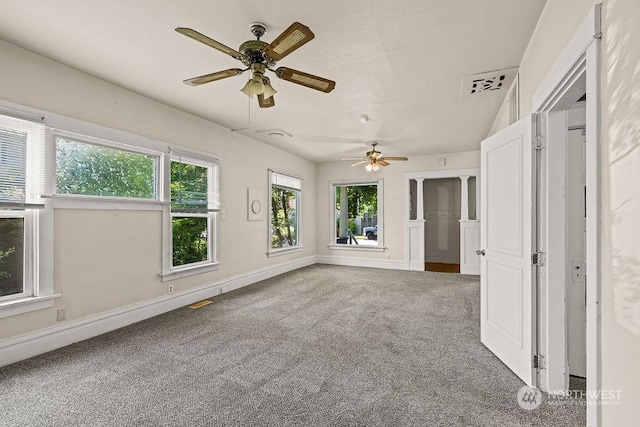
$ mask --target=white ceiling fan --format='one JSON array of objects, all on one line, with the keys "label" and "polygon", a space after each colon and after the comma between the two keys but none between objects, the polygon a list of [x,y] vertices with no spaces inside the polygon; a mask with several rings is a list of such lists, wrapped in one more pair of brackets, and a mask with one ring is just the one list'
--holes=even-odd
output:
[{"label": "white ceiling fan", "polygon": [[270,44],[260,40],[267,30],[266,26],[261,23],[253,23],[250,27],[252,32],[257,39],[246,41],[240,45],[237,51],[190,28],[179,27],[174,30],[184,35],[222,52],[242,62],[247,68],[232,68],[184,80],[185,85],[197,86],[241,74],[246,71],[251,70],[252,77],[240,91],[252,98],[256,94],[260,108],[274,107],[275,103],[273,96],[277,91],[271,86],[270,79],[264,75],[266,71],[273,71],[278,78],[326,93],[331,92],[335,86],[335,81],[330,80],[304,72],[285,67],[273,68],[277,62],[314,38],[314,33],[307,27],[298,22],[294,22]]},{"label": "white ceiling fan", "polygon": [[352,167],[364,164],[367,171],[378,171],[380,168],[380,166],[387,166],[390,164],[389,161],[407,161],[409,158],[402,156],[384,156],[381,152],[376,150],[377,142],[371,143],[372,149],[366,153],[364,158],[359,157],[349,158],[342,158],[342,160],[359,160],[359,161],[351,165]]}]

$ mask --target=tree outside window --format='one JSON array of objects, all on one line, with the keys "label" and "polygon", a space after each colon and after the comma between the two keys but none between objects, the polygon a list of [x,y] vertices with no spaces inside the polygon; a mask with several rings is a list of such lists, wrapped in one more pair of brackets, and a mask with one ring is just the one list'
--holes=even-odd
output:
[{"label": "tree outside window", "polygon": [[157,198],[157,179],[158,157],[74,140],[67,138],[56,138],[56,193],[61,194],[92,196],[152,199]]},{"label": "tree outside window", "polygon": [[344,183],[332,183],[332,204],[334,213],[332,239],[331,245],[347,245],[355,247],[370,246],[383,247],[382,241],[381,198],[380,200],[382,181],[372,182],[361,183],[354,182]]},{"label": "tree outside window", "polygon": [[302,181],[298,178],[270,171],[271,189],[271,198],[270,203],[271,207],[270,216],[271,231],[270,236],[270,248],[276,251],[280,249],[292,248],[301,246],[300,239],[300,226],[299,222],[301,187]]},{"label": "tree outside window", "polygon": [[209,167],[176,161],[171,161],[171,168],[172,252],[172,265],[176,267],[196,263],[210,261],[209,241],[210,219],[208,195],[209,191]]}]

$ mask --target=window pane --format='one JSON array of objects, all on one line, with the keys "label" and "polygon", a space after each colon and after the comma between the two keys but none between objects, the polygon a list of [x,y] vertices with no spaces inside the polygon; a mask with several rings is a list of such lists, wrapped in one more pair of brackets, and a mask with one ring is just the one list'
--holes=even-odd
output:
[{"label": "window pane", "polygon": [[171,196],[172,208],[175,210],[193,208],[208,208],[208,168],[191,164],[179,162],[171,162]]},{"label": "window pane", "polygon": [[24,218],[0,218],[0,297],[22,293],[23,289],[24,241]]},{"label": "window pane", "polygon": [[377,220],[378,207],[377,194],[378,193],[377,184],[370,185],[355,185],[335,186],[335,192],[336,198],[335,202],[336,210],[336,244],[347,244],[377,246],[378,227]]},{"label": "window pane", "polygon": [[173,266],[179,266],[208,260],[208,217],[173,217],[172,222],[173,244]]},{"label": "window pane", "polygon": [[18,132],[5,129],[0,129],[0,201],[24,201],[26,192],[26,168],[27,146],[27,134],[23,132]]},{"label": "window pane", "polygon": [[271,243],[271,248],[280,248],[298,246],[298,199],[299,191],[273,186],[272,187],[272,199],[271,228],[272,232]]},{"label": "window pane", "polygon": [[135,198],[152,199],[156,198],[156,168],[157,158],[127,151],[64,139],[57,139],[56,148],[57,194],[66,194]]}]

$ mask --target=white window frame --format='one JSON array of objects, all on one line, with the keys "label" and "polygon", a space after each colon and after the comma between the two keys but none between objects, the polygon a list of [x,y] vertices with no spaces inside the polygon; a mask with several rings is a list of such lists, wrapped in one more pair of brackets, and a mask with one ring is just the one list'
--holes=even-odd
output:
[{"label": "white window frame", "polygon": [[[217,243],[218,229],[218,217],[220,210],[219,193],[219,163],[217,158],[203,153],[184,150],[172,150],[163,159],[162,196],[166,202],[163,206],[163,271],[161,275],[163,281],[173,280],[193,275],[217,270],[219,267]],[[171,164],[174,161],[208,168],[208,205],[207,212],[172,212],[171,205]],[[180,266],[173,266],[173,217],[204,217],[208,218],[207,228],[208,256],[206,261],[198,262]]]},{"label": "white window frame", "polygon": [[[55,129],[53,133],[53,151],[54,155],[52,177],[52,196],[55,200],[55,208],[78,209],[116,209],[147,210],[161,210],[162,184],[161,174],[162,170],[162,152],[86,135]],[[55,159],[57,152],[57,143],[59,139],[63,139],[85,144],[113,149],[155,158],[155,194],[153,198],[139,198],[77,194],[57,193],[57,163]]]},{"label": "white window frame", "polygon": [[[302,251],[304,249],[303,240],[303,228],[302,223],[303,205],[302,201],[304,188],[304,183],[301,177],[290,174],[275,171],[268,169],[269,182],[268,191],[268,207],[269,219],[267,230],[268,230],[267,249],[268,247],[267,256],[271,257]],[[271,227],[272,221],[272,187],[274,186],[282,188],[286,188],[292,190],[297,191],[296,206],[296,229],[297,245],[283,248],[272,248],[272,237]],[[282,176],[285,180],[290,179],[299,181],[299,189],[283,185],[274,184],[278,176]]]},{"label": "white window frame", "polygon": [[[380,252],[386,249],[384,245],[384,208],[383,204],[384,198],[384,193],[383,178],[374,181],[368,180],[352,180],[330,181],[329,186],[330,204],[329,202],[330,209],[329,213],[330,223],[329,249],[334,250],[372,251]],[[378,236],[377,241],[377,245],[352,245],[336,244],[336,238],[337,232],[336,227],[335,214],[337,210],[336,201],[336,188],[344,186],[364,186],[367,185],[377,185],[377,203],[378,207],[377,214]]]},{"label": "white window frame", "polygon": [[30,209],[22,210],[0,210],[0,219],[23,219],[23,239],[24,243],[23,248],[23,290],[19,293],[4,296],[0,296],[0,306],[5,302],[13,300],[28,298],[32,297],[37,286],[34,279],[36,278],[35,263],[36,258],[34,252],[37,243],[35,233],[37,229],[37,213]]},{"label": "white window frame", "polygon": [[[3,113],[0,117],[0,127],[27,132],[27,163],[26,178],[28,199],[23,203],[17,203],[13,206],[5,203],[0,209],[0,218],[24,218],[23,292],[0,298],[0,319],[37,310],[53,307],[55,298],[61,295],[54,293],[53,278],[53,213],[49,202],[38,200],[28,200],[41,197],[51,183],[47,178],[50,174],[50,164],[53,154],[52,145],[52,134],[37,120],[25,120],[17,114],[15,119]],[[16,120],[20,120],[20,129],[12,128],[12,122],[17,124]],[[42,135],[43,141],[34,139],[36,132]],[[29,160],[30,155],[39,160]],[[44,153],[37,152],[44,149]]]}]

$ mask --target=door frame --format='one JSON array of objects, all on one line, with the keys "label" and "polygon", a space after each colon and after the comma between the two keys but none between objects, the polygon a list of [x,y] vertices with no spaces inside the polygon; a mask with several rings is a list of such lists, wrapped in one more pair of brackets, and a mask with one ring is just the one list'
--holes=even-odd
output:
[{"label": "door frame", "polygon": [[[405,201],[404,206],[404,261],[406,270],[425,271],[426,254],[425,245],[426,241],[425,236],[425,218],[419,219],[418,215],[414,221],[410,219],[411,202],[410,191],[410,180],[418,180],[448,178],[460,178],[466,176],[476,178],[476,221],[479,225],[480,215],[480,168],[471,168],[467,169],[457,169],[428,171],[410,172],[404,173],[404,197]],[[418,204],[423,203],[423,195],[417,197]],[[419,240],[417,244],[411,240],[416,238]],[[479,244],[479,235],[477,241]]]},{"label": "door frame", "polygon": [[[586,209],[587,215],[586,226],[587,234],[586,245],[587,305],[586,309],[587,323],[586,349],[587,353],[587,425],[591,426],[600,425],[600,401],[598,392],[600,385],[600,349],[600,247],[599,243],[600,229],[600,115],[601,109],[600,74],[601,4],[597,4],[590,12],[552,67],[533,97],[532,112],[540,114],[542,124],[540,133],[547,148],[542,173],[543,180],[549,180],[554,173],[558,173],[559,161],[553,161],[552,153],[561,139],[566,137],[566,128],[554,113],[567,110],[576,94],[571,91],[582,90],[587,92],[586,111],[586,184],[587,190]],[[565,287],[550,286],[549,270],[543,271],[539,279],[539,343],[546,358],[546,368],[540,372],[542,390],[553,392],[566,390],[568,383],[568,372],[566,368],[567,330]],[[551,188],[541,199],[541,238],[548,251],[559,251],[564,243],[551,239],[550,220],[558,215],[547,216],[547,209],[558,194]],[[553,325],[565,325],[560,330]]]}]

